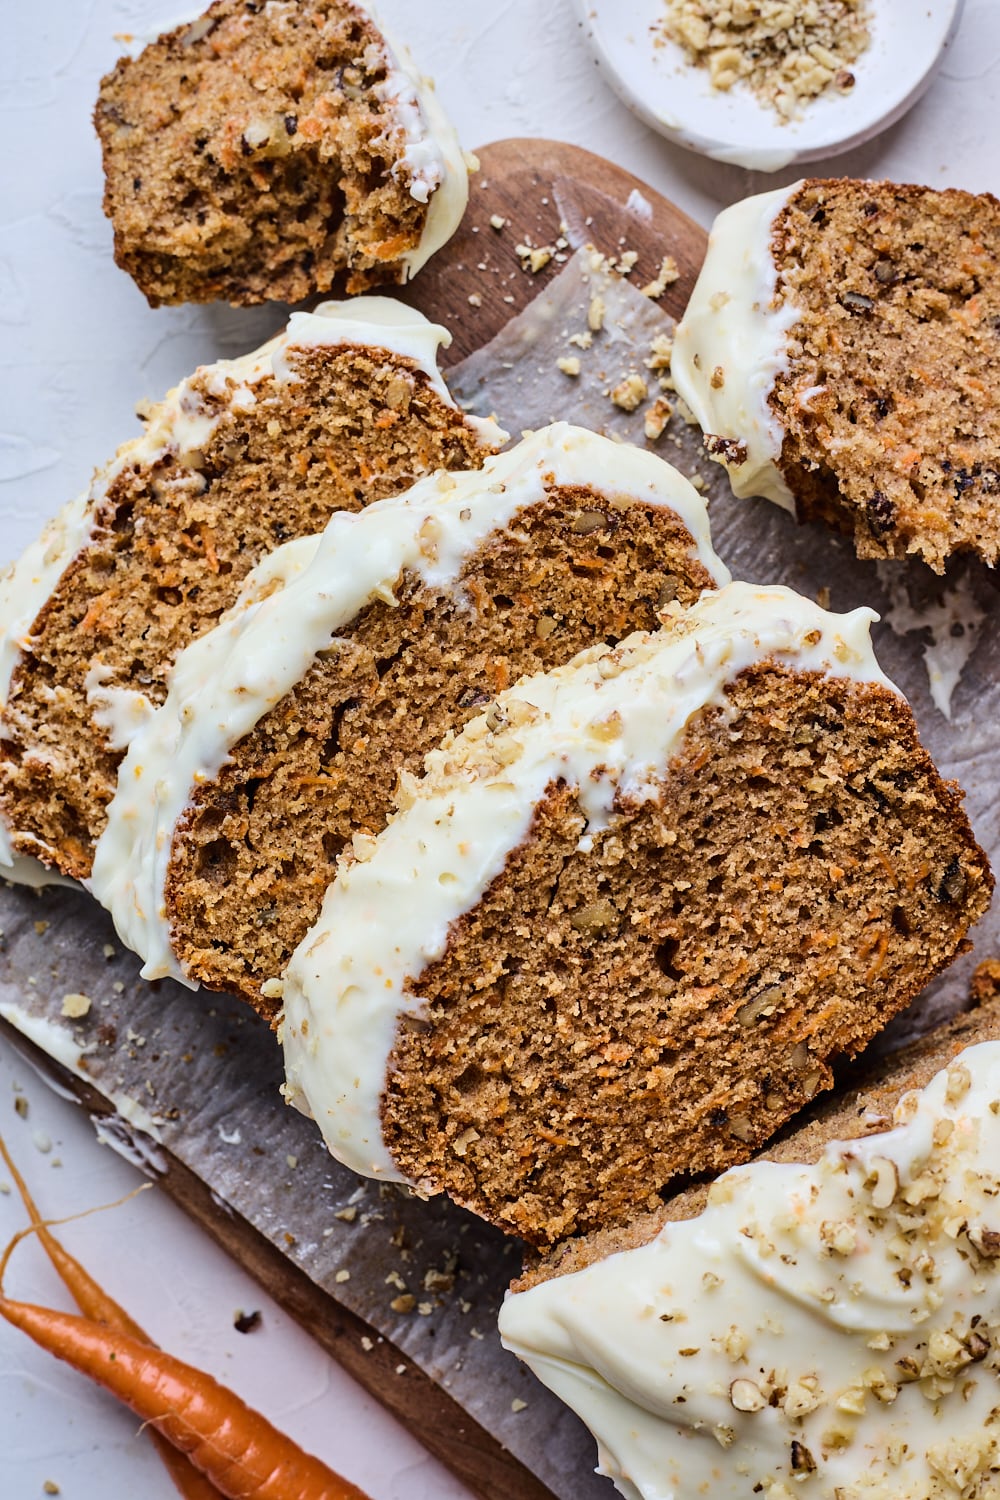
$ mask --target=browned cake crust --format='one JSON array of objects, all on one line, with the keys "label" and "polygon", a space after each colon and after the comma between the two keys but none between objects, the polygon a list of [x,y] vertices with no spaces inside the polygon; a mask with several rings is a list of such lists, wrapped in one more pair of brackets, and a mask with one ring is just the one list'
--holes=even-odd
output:
[{"label": "browned cake crust", "polygon": [[293,950],[315,921],[339,853],[357,832],[378,833],[385,824],[399,772],[419,772],[423,757],[451,728],[459,728],[520,676],[559,665],[596,639],[614,641],[637,629],[655,629],[658,609],[669,599],[691,604],[714,580],[692,555],[693,539],[673,511],[640,503],[601,508],[601,495],[590,489],[550,486],[545,500],[522,511],[469,559],[453,589],[428,588],[415,574],[405,574],[394,590],[398,608],[376,601],[337,634],[343,645],[317,659],[307,675],[237,746],[217,779],[201,786],[176,832],[166,885],[173,948],[188,974],[208,986],[239,992],[272,1018],[278,1006],[261,995],[261,984],[282,972]]},{"label": "browned cake crust", "polygon": [[[816,1108],[804,1124],[794,1126],[758,1155],[758,1159],[807,1164],[817,1161],[830,1142],[860,1139],[890,1129],[895,1106],[909,1090],[921,1089],[965,1047],[1000,1039],[1000,963],[991,959],[977,969],[970,991],[977,1007],[874,1066],[854,1088]],[[511,1287],[518,1292],[556,1275],[573,1273],[612,1254],[649,1243],[667,1223],[696,1217],[706,1206],[710,1185],[700,1184],[677,1194],[653,1213],[642,1215],[626,1227],[599,1231],[560,1246],[527,1270]]]},{"label": "browned cake crust", "polygon": [[392,106],[376,97],[388,74],[383,37],[367,16],[347,0],[283,0],[265,5],[257,0],[216,0],[201,19],[160,37],[135,58],[122,58],[102,82],[94,119],[103,149],[106,182],[104,208],[115,230],[115,261],[133,277],[151,304],[224,299],[240,305],[270,300],[296,301],[331,287],[337,274],[346,273],[349,293],[403,279],[402,257],[419,243],[429,208],[410,195],[411,179]]},{"label": "browned cake crust", "polygon": [[965,933],[987,908],[993,881],[952,784],[943,783],[921,746],[906,702],[882,687],[789,672],[766,663],[741,674],[727,691],[735,718],[710,708],[694,719],[664,780],[662,799],[627,808],[624,821],[579,850],[585,820],[573,789],[553,785],[537,809],[533,830],[475,909],[453,927],[446,953],[409,986],[423,1006],[418,1019],[400,1023],[382,1098],[385,1143],[402,1172],[537,1245],[632,1219],[685,1174],[714,1172],[745,1159],[832,1080],[831,1061],[858,1052],[964,945]]},{"label": "browned cake crust", "polygon": [[206,412],[222,418],[203,450],[193,453],[164,452],[154,463],[128,462],[98,504],[93,538],[66,570],[33,627],[30,642],[14,673],[2,727],[0,806],[17,851],[38,857],[77,879],[89,875],[94,844],[102,831],[121,756],[97,721],[87,690],[88,672],[99,662],[106,687],[136,690],[158,704],[165,694],[164,677],[177,652],[218,620],[254,563],[291,537],[320,531],[335,510],[358,510],[370,501],[405,490],[418,476],[437,468],[476,469],[491,450],[478,445],[475,430],[431,388],[426,374],[399,356],[368,348],[341,345],[288,351],[296,380],[263,379],[252,412],[230,407],[231,388],[219,396],[197,375],[188,383]]},{"label": "browned cake crust", "polygon": [[780,297],[790,296],[804,312],[790,335],[791,367],[777,381],[770,400],[785,432],[779,465],[805,519],[821,519],[853,537],[860,557],[898,557],[914,552],[939,571],[953,553],[970,551],[994,565],[1000,541],[1000,204],[992,195],[845,179],[807,181],[775,220],[772,243]]}]

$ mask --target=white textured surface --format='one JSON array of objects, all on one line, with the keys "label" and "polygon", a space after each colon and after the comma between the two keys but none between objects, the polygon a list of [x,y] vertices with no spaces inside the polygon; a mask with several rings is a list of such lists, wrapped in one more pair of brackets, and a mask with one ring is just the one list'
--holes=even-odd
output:
[{"label": "white textured surface", "polygon": [[[238,312],[222,307],[152,311],[110,258],[111,234],[100,208],[99,152],[89,122],[99,77],[116,59],[115,31],[155,31],[181,7],[168,0],[48,0],[31,5],[6,5],[0,61],[0,113],[6,129],[0,216],[0,563],[14,556],[124,439],[137,433],[135,400],[162,394],[198,362],[251,349],[281,325],[282,310]],[[379,1500],[452,1500],[465,1492],[411,1445],[281,1314],[266,1312],[266,1345],[227,1332],[232,1306],[263,1304],[244,1278],[152,1193],[122,1210],[80,1225],[80,1251],[164,1341],[199,1358],[232,1353],[222,1366],[249,1396],[344,1468]],[[724,204],[776,181],[701,159],[665,143],[634,118],[603,83],[587,51],[569,0],[499,0],[489,5],[458,0],[382,0],[380,8],[435,80],[467,146],[521,134],[545,134],[600,151],[649,181],[706,224]],[[144,1500],[166,1500],[174,1492],[133,1440],[133,1425],[5,1329],[0,1332],[0,1444],[3,1494],[29,1500],[51,1476],[70,1500],[103,1500],[108,1494],[141,1494]],[[831,165],[830,171],[889,176],[980,191],[996,187],[1000,118],[993,101],[1000,76],[1000,8],[994,0],[971,0],[946,66],[919,107],[891,132]],[[124,1168],[94,1144],[90,1126],[61,1110],[52,1132],[64,1139],[62,1174],[30,1147],[27,1162],[32,1181],[48,1205],[53,1179],[68,1183],[79,1206],[116,1196]],[[0,1125],[17,1143],[29,1138],[11,1108],[9,1052],[2,1047]],[[50,1292],[52,1283],[31,1282],[26,1251],[15,1271],[17,1288]],[[30,1081],[36,1124],[48,1116],[44,1087]],[[16,1219],[11,1200],[0,1196],[0,1232]]]}]

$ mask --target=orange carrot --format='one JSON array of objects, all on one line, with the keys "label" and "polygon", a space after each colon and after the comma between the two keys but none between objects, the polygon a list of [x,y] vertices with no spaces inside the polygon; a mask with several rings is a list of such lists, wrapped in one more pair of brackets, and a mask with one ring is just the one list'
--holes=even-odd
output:
[{"label": "orange carrot", "polygon": [[2,1279],[18,1234],[0,1259],[0,1315],[46,1350],[97,1382],[182,1452],[227,1500],[368,1500],[357,1487],[333,1473],[323,1462],[302,1452],[295,1443],[210,1376],[128,1334],[89,1319],[9,1299],[2,1291]]},{"label": "orange carrot", "polygon": [[[11,1156],[2,1137],[0,1137],[0,1155],[12,1177],[40,1241],[61,1279],[86,1317],[114,1328],[154,1347],[142,1329],[100,1286],[77,1260],[65,1250],[41,1216],[26,1184]],[[188,1459],[155,1431],[151,1436],[172,1481],[184,1500],[218,1500],[218,1490],[192,1466]]]}]

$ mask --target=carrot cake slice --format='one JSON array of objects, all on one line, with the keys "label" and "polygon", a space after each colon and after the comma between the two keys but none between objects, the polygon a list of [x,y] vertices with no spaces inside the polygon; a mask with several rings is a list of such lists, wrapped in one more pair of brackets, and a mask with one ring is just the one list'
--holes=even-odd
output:
[{"label": "carrot cake slice", "polygon": [[[499,690],[523,674],[563,663],[587,644],[657,625],[658,611],[670,600],[686,604],[729,578],[711,546],[705,502],[685,479],[657,456],[557,423],[467,473],[440,473],[356,515],[337,514],[320,538],[288,544],[247,581],[251,599],[177,658],[165,704],[130,744],[94,863],[92,890],[111,910],[124,942],[144,957],[146,977],[168,975],[240,993],[271,1017],[278,1010],[273,983],[316,919],[342,849],[363,854],[386,822],[396,781],[419,771],[425,754],[451,729],[480,714]],[[313,559],[301,569],[303,547]]]},{"label": "carrot cake slice", "polygon": [[151,305],[224,299],[236,304],[300,300],[344,280],[349,293],[407,280],[449,239],[463,215],[469,190],[462,150],[427,81],[418,79],[406,50],[390,41],[368,7],[352,0],[216,0],[202,16],[159,37],[135,56],[123,57],[102,82],[94,119],[104,153],[105,209],[114,226],[116,262],[131,275]]},{"label": "carrot cake slice", "polygon": [[499,1315],[501,1340],[581,1416],[597,1439],[601,1470],[629,1500],[707,1494],[726,1500],[757,1494],[784,1500],[801,1493],[821,1499],[993,1500],[1000,1488],[1000,1408],[996,1399],[1000,1333],[1000,1006],[995,999],[891,1060],[873,1081],[784,1138],[765,1158],[728,1172],[711,1186],[683,1192],[646,1221],[566,1246],[514,1285]]},{"label": "carrot cake slice", "polygon": [[537,1244],[632,1218],[685,1173],[714,1171],[743,1160],[831,1080],[831,1060],[858,1052],[965,944],[965,933],[987,908],[993,880],[962,809],[960,789],[941,780],[919,741],[910,707],[879,670],[869,639],[870,610],[835,616],[784,588],[733,583],[674,616],[665,629],[585,651],[564,667],[520,681],[427,759],[424,779],[402,784],[397,817],[342,864],[316,924],[297,949],[282,981],[288,1095],[314,1115],[332,1152],[354,1170],[447,1193],[480,1215]]},{"label": "carrot cake slice", "polygon": [[371,500],[398,493],[428,471],[475,468],[506,439],[495,424],[464,416],[455,406],[436,368],[436,350],[450,335],[405,306],[383,298],[364,298],[292,315],[286,330],[251,355],[202,367],[146,414],[144,435],[124,445],[82,496],[69,505],[0,584],[0,814],[6,826],[0,862],[9,872],[13,854],[36,857],[72,877],[86,878],[112,793],[122,752],[138,725],[165,696],[167,672],[178,651],[218,621],[253,566],[284,540],[319,531],[335,511],[359,509]]},{"label": "carrot cake slice", "polygon": [[713,227],[706,261],[673,346],[674,382],[706,433],[706,449],[725,465],[737,496],[765,495],[804,520],[820,520],[851,536],[861,557],[919,556],[940,572],[952,554],[971,551],[993,566],[1000,550],[1000,351],[1000,203],[991,195],[845,179],[811,180],[736,204],[722,213]]}]

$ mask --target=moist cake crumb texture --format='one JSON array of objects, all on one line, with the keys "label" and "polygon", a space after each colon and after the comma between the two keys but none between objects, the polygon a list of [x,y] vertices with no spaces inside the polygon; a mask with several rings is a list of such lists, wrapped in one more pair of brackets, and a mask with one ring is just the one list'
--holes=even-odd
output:
[{"label": "moist cake crumb texture", "polygon": [[[122,58],[102,82],[94,119],[105,157],[105,211],[115,226],[115,259],[135,280],[152,305],[222,299],[241,305],[269,300],[292,302],[329,289],[342,277],[351,293],[406,279],[408,263],[419,264],[436,194],[448,192],[449,226],[437,225],[437,239],[446,239],[460,216],[465,198],[465,169],[451,129],[437,120],[437,107],[417,99],[414,82],[364,9],[348,0],[271,0],[265,4],[217,0],[203,16],[160,37],[134,58]],[[434,129],[448,147],[442,153]]]},{"label": "moist cake crumb texture", "polygon": [[356,836],[371,836],[385,825],[399,774],[419,772],[424,755],[452,729],[459,729],[521,675],[559,664],[596,639],[617,640],[635,629],[653,629],[664,603],[690,603],[715,580],[690,553],[692,538],[671,509],[637,503],[608,505],[600,492],[557,485],[543,502],[523,511],[473,555],[448,593],[406,573],[393,590],[397,605],[374,602],[344,627],[301,682],[234,749],[218,779],[198,787],[175,835],[166,896],[174,949],[189,976],[214,988],[236,989],[272,1018],[278,1007],[261,994],[261,985],[279,974],[315,919],[339,857]]}]

